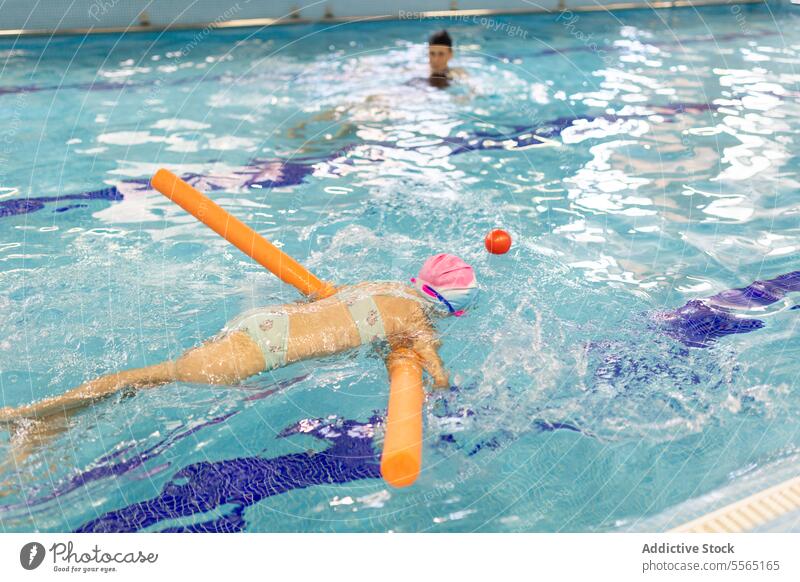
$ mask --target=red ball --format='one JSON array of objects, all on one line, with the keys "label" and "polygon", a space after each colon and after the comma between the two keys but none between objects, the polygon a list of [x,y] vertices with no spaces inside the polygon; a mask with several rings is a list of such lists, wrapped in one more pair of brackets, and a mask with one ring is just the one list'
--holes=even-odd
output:
[{"label": "red ball", "polygon": [[507,231],[497,229],[490,232],[485,239],[485,246],[488,251],[493,254],[505,254],[511,248],[511,237]]}]

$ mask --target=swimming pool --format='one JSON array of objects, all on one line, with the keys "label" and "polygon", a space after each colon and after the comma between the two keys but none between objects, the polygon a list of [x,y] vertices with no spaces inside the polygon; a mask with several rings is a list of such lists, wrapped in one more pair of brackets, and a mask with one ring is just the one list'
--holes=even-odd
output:
[{"label": "swimming pool", "polygon": [[[287,367],[228,389],[178,383],[100,403],[71,419],[70,426],[32,454],[5,486],[0,509],[1,531],[611,531],[668,528],[791,473],[800,455],[795,355],[800,354],[792,298],[744,313],[765,322],[762,328],[690,346],[652,325],[652,316],[699,298],[799,269],[800,234],[797,229],[798,17],[788,9],[777,17],[766,6],[496,18],[509,27],[483,27],[467,21],[409,21],[115,36],[28,38],[0,43],[0,173],[0,406],[18,405],[62,392],[92,376],[175,357],[218,331],[227,320],[253,306],[297,300],[298,295],[147,186],[147,179],[162,165],[174,170],[325,279],[347,284],[370,279],[406,280],[433,252],[456,252],[476,267],[483,295],[470,316],[443,323],[443,356],[456,386],[427,401],[423,472],[415,487],[394,491],[377,477],[387,382],[383,361],[372,351]],[[425,83],[425,36],[445,24],[456,39],[458,63],[469,76],[443,91]],[[481,241],[495,226],[510,230],[516,244],[505,257],[489,256]],[[0,458],[11,451],[7,432],[0,435]]]}]

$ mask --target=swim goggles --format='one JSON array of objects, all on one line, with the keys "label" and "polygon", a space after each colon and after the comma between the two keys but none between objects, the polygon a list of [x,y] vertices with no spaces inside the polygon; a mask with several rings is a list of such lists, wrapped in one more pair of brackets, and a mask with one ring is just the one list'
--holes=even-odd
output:
[{"label": "swim goggles", "polygon": [[[447,308],[450,314],[459,317],[464,314],[464,310],[457,310],[453,308],[449,301],[433,288],[426,284],[422,284],[420,288],[423,292],[432,297],[438,300],[444,304]],[[411,277],[412,284],[417,282],[416,278]]]}]

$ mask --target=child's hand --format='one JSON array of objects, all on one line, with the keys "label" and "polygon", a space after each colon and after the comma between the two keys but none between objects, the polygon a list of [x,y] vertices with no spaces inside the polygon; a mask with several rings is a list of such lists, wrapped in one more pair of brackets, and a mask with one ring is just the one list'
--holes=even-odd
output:
[{"label": "child's hand", "polygon": [[6,424],[16,420],[17,416],[14,412],[14,409],[10,407],[0,408],[0,425]]},{"label": "child's hand", "polygon": [[442,370],[433,377],[434,381],[433,387],[436,389],[445,389],[450,388],[449,375],[446,371]]}]

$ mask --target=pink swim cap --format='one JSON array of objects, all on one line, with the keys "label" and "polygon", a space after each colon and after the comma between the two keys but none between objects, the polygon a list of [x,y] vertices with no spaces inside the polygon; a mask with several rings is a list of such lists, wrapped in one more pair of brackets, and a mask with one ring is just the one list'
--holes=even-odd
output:
[{"label": "pink swim cap", "polygon": [[455,255],[442,253],[429,258],[425,262],[416,278],[412,278],[412,282],[424,295],[428,299],[448,309],[453,315],[460,316],[474,299],[478,291],[476,278],[472,267]]}]

